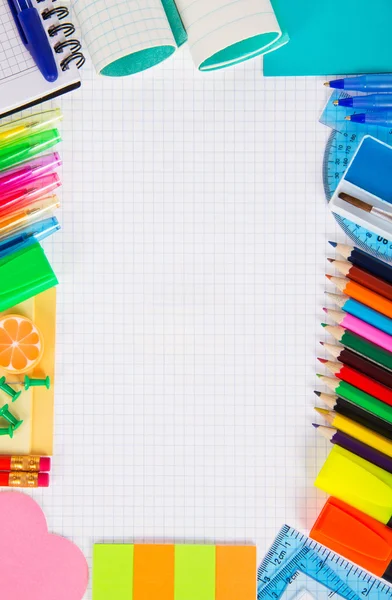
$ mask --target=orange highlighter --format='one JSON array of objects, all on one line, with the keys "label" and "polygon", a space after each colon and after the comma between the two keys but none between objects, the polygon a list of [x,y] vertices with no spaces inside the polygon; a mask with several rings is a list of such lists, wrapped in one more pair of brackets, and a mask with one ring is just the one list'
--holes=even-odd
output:
[{"label": "orange highlighter", "polygon": [[324,506],[310,533],[310,538],[322,544],[328,548],[392,584],[392,529],[358,510],[331,496]]}]

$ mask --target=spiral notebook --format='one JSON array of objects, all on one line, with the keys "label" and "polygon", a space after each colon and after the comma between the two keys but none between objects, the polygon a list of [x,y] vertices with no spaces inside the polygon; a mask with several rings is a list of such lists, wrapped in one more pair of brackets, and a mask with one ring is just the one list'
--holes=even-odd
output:
[{"label": "spiral notebook", "polygon": [[68,20],[68,9],[63,6],[53,5],[50,1],[40,2],[32,1],[39,11],[51,43],[58,67],[59,78],[52,83],[45,80],[27,49],[23,45],[8,5],[7,0],[0,0],[0,118],[78,88],[81,84],[78,69],[84,62],[80,41],[74,38],[75,28]]}]

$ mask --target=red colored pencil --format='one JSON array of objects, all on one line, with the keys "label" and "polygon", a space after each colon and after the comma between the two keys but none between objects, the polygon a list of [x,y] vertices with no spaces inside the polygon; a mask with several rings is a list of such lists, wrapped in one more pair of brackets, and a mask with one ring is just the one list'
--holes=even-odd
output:
[{"label": "red colored pencil", "polygon": [[8,473],[4,472],[0,472],[0,486],[3,487],[34,488],[41,487],[49,487],[49,473],[25,472],[17,472],[13,471]]},{"label": "red colored pencil", "polygon": [[392,300],[392,284],[387,282],[363,269],[360,268],[346,261],[338,261],[334,259],[328,258],[328,261],[331,262],[338,271],[348,278],[381,295],[390,300]]},{"label": "red colored pencil", "polygon": [[371,378],[343,364],[337,363],[321,358],[317,359],[328,368],[328,370],[332,373],[339,379],[346,382],[376,398],[392,406],[392,389],[383,385]]},{"label": "red colored pencil", "polygon": [[26,456],[0,456],[0,471],[15,471],[38,472],[48,472],[51,468],[51,461],[50,457]]}]

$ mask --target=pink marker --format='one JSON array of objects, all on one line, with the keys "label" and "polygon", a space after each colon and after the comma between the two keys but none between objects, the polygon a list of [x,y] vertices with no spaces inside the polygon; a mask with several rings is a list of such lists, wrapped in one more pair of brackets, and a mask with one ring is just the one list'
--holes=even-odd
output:
[{"label": "pink marker", "polygon": [[42,177],[37,177],[24,186],[17,188],[13,188],[11,192],[5,195],[0,195],[0,217],[13,214],[38,199],[48,195],[62,184],[56,172]]},{"label": "pink marker", "polygon": [[392,352],[392,336],[363,321],[352,315],[341,311],[324,308],[323,310],[336,322],[341,326],[385,349]]},{"label": "pink marker", "polygon": [[36,158],[27,163],[24,163],[13,169],[8,171],[2,176],[0,178],[0,194],[9,194],[16,188],[25,185],[34,179],[50,173],[61,166],[62,162],[59,153],[55,152],[51,154]]}]

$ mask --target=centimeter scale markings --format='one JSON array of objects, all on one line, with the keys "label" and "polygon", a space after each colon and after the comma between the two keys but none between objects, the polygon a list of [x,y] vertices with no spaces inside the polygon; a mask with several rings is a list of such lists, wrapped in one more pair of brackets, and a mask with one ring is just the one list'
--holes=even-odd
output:
[{"label": "centimeter scale markings", "polygon": [[[326,146],[323,164],[323,177],[324,189],[327,200],[329,202],[355,153],[364,135],[370,135],[392,146],[392,131],[385,128],[359,124],[345,121],[345,116],[355,113],[353,109],[342,107],[334,107],[333,101],[340,98],[349,97],[346,92],[335,92],[331,97],[322,115],[320,122],[333,129]],[[392,241],[384,238],[338,215],[334,215],[337,221],[344,231],[354,242],[360,248],[384,259],[392,262]]]},{"label": "centimeter scale markings", "polygon": [[[283,597],[288,598],[302,597],[300,593],[303,589],[300,574],[302,573],[309,577],[311,581],[321,585],[329,590],[326,598],[340,597],[349,600],[392,600],[392,587],[383,581],[371,575],[367,572],[287,525],[283,525],[271,548],[258,569],[258,600],[278,600]],[[319,599],[320,593],[315,595],[311,584],[308,591],[309,597]]]}]

